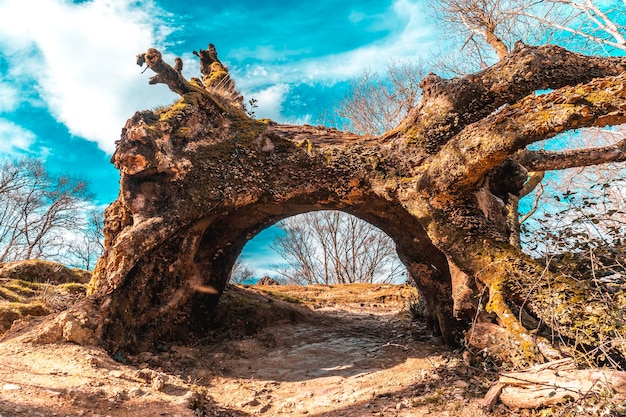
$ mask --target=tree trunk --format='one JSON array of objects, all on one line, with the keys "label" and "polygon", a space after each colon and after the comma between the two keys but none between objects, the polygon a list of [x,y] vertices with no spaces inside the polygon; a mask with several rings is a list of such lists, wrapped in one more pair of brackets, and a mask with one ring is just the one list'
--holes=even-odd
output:
[{"label": "tree trunk", "polygon": [[[510,227],[506,207],[519,198],[530,170],[560,169],[568,165],[623,160],[624,143],[593,150],[593,158],[562,153],[549,155],[525,150],[528,145],[567,130],[626,122],[626,59],[587,57],[554,46],[528,47],[520,44],[498,64],[479,73],[447,81],[431,73],[422,83],[423,99],[397,128],[376,139],[319,127],[282,125],[247,118],[239,103],[214,93],[213,86],[188,83],[152,49],[143,58],[158,75],[152,81],[165,83],[183,97],[169,109],[136,113],[126,125],[112,160],[121,173],[121,193],[106,213],[106,250],[96,267],[92,292],[100,311],[96,333],[98,340],[114,352],[144,350],[158,341],[203,332],[203,318],[210,314],[226,285],[231,269],[246,242],[265,228],[291,215],[322,209],[346,211],[382,229],[395,241],[400,259],[405,263],[425,300],[431,322],[449,344],[456,343],[466,330],[471,343],[472,326],[484,332],[500,330],[510,338],[509,360],[519,366],[563,357],[557,340],[567,340],[573,348],[596,349],[618,361],[626,359],[626,335],[618,314],[598,300],[586,300],[592,284],[551,272],[509,243],[516,231]],[[534,96],[539,89],[553,89],[549,94]]]}]

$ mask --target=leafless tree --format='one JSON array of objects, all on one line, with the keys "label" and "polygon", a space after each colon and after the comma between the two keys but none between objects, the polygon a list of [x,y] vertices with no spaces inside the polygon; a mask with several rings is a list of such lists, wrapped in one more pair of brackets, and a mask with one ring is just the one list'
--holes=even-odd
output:
[{"label": "leafless tree", "polygon": [[241,284],[253,278],[254,276],[254,271],[252,267],[249,263],[238,258],[233,267],[231,271],[230,278],[230,283]]},{"label": "leafless tree", "polygon": [[16,162],[4,162],[0,175],[0,262],[38,258],[61,260],[67,252],[69,236],[81,229],[85,221],[84,214],[91,198],[85,181],[65,176],[55,176],[48,173],[40,161],[31,159],[27,159]]},{"label": "leafless tree", "polygon": [[[534,217],[522,228],[527,250],[540,258],[551,254],[574,253],[584,257],[591,251],[611,251],[617,254],[614,248],[618,247],[623,254],[624,244],[623,237],[626,233],[626,195],[624,191],[626,184],[626,168],[623,163],[616,163],[602,169],[596,166],[582,167],[563,171],[556,175],[548,175],[544,186],[547,191],[537,198],[534,206],[540,211],[540,215]],[[571,146],[581,147],[589,143],[599,146],[606,146],[619,140],[625,133],[623,129],[590,129],[584,135],[580,134],[569,135],[568,142]]]},{"label": "leafless tree", "polygon": [[299,284],[328,284],[396,282],[405,276],[406,271],[397,257],[393,241],[383,232],[370,224],[355,217],[338,211],[322,211],[290,217],[279,224],[285,232],[285,236],[278,236],[271,245],[287,262],[290,267],[279,271],[287,280]]},{"label": "leafless tree", "polygon": [[429,0],[428,8],[437,20],[442,29],[442,33],[452,42],[452,50],[460,54],[461,58],[450,60],[450,55],[454,56],[454,52],[446,54],[445,61],[439,60],[435,65],[447,72],[460,73],[468,73],[492,64],[508,55],[515,42],[521,39],[527,42],[531,43],[546,32],[540,25],[538,21],[529,17],[525,12],[528,8],[533,7],[537,8],[541,1],[508,0]]},{"label": "leafless tree", "polygon": [[430,0],[428,8],[443,28],[443,32],[453,44],[452,48],[463,57],[450,60],[450,53],[446,54],[445,61],[439,60],[435,65],[447,72],[463,74],[477,70],[507,56],[516,41],[521,40],[530,44],[557,43],[572,49],[592,53],[609,53],[615,50],[626,50],[626,26],[619,21],[625,10],[623,2],[601,2],[597,0],[536,0],[532,1],[516,0]]},{"label": "leafless tree", "polygon": [[92,269],[104,250],[104,239],[103,232],[104,214],[103,210],[93,208],[85,211],[81,220],[82,226],[72,237],[68,236],[66,242],[65,263],[77,267],[88,270]]},{"label": "leafless tree", "polygon": [[596,0],[548,0],[541,2],[537,2],[535,7],[522,9],[523,16],[548,29],[553,40],[572,49],[598,53],[610,53],[616,50],[626,51],[626,26],[622,20],[626,3],[617,1],[607,2]]},{"label": "leafless tree", "polygon": [[404,61],[393,61],[388,64],[386,75],[381,76],[373,68],[368,68],[358,77],[352,80],[348,93],[335,109],[335,113],[340,117],[339,123],[335,122],[340,128],[366,134],[379,134],[389,130],[398,125],[408,112],[408,110],[416,104],[420,94],[419,82],[425,74],[421,63],[412,63]]}]

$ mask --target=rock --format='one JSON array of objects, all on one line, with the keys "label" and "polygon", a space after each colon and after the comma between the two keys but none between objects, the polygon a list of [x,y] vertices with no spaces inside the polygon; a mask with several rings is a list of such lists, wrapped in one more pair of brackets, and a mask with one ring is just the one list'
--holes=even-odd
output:
[{"label": "rock", "polygon": [[124,373],[120,370],[111,370],[108,375],[114,378],[121,378],[123,374]]},{"label": "rock", "polygon": [[266,285],[273,286],[280,285],[280,283],[272,278],[268,276],[264,276],[255,283],[255,285],[261,286]]},{"label": "rock", "polygon": [[145,393],[141,388],[135,387],[129,390],[128,394],[130,398],[137,398],[143,396]]},{"label": "rock", "polygon": [[159,375],[157,375],[152,381],[152,388],[157,391],[161,391],[164,388],[165,384],[165,378]]},{"label": "rock", "polygon": [[95,357],[91,355],[85,355],[85,359],[88,364],[93,367],[99,367],[101,366],[101,362]]},{"label": "rock", "polygon": [[20,386],[15,384],[10,384],[4,384],[3,386],[3,390],[6,391],[20,390],[21,388]]},{"label": "rock", "polygon": [[255,407],[261,404],[260,403],[256,398],[253,398],[253,399],[247,402],[242,405],[244,407]]},{"label": "rock", "polygon": [[62,312],[55,319],[48,322],[43,325],[40,331],[35,332],[25,340],[32,342],[47,344],[47,343],[70,342],[82,345],[88,345],[95,344],[95,334],[94,330],[96,326],[94,323],[95,317],[86,312],[84,308],[89,308],[89,304],[86,300],[83,305],[74,309]]},{"label": "rock", "polygon": [[151,385],[152,389],[157,391],[161,391],[164,387],[167,380],[167,376],[148,368],[144,368],[139,370],[135,372],[135,377],[142,380]]},{"label": "rock", "polygon": [[466,381],[462,380],[457,380],[453,382],[453,386],[464,389],[468,387],[469,385]]}]

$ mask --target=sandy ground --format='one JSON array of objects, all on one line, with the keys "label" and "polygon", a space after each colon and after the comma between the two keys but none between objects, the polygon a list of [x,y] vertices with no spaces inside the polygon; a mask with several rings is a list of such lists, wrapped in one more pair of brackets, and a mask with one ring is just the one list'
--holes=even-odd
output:
[{"label": "sandy ground", "polygon": [[406,300],[381,297],[376,288],[388,294],[389,288],[373,287],[361,287],[357,289],[362,299],[355,303],[346,295],[343,301],[328,296],[330,289],[319,291],[313,296],[298,294],[311,309],[310,315],[303,321],[277,323],[263,329],[253,336],[191,346],[168,346],[161,351],[141,354],[124,364],[115,361],[99,348],[73,345],[36,345],[24,342],[21,336],[11,336],[0,342],[0,417],[25,416],[243,416],[259,415],[270,416],[473,416],[484,415],[479,403],[494,377],[462,363],[461,355],[445,347],[417,324],[412,322],[406,308]]}]

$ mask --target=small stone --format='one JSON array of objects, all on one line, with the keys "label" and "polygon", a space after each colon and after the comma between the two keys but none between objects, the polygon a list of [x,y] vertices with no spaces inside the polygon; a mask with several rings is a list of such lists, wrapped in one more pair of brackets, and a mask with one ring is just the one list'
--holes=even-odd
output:
[{"label": "small stone", "polygon": [[396,404],[395,409],[397,410],[401,410],[406,408],[406,405],[401,402],[400,402]]},{"label": "small stone", "polygon": [[257,411],[260,413],[265,413],[270,410],[271,406],[270,404],[266,404]]},{"label": "small stone", "polygon": [[461,380],[457,380],[453,382],[453,386],[464,389],[468,387],[470,385],[465,381]]},{"label": "small stone", "polygon": [[156,375],[152,381],[152,388],[157,391],[161,391],[164,388],[165,382],[164,378],[162,376],[158,375],[157,377]]},{"label": "small stone", "polygon": [[16,390],[20,390],[22,388],[18,385],[14,384],[4,384],[3,386],[3,390],[8,391]]},{"label": "small stone", "polygon": [[255,398],[244,404],[244,406],[254,407],[260,405],[260,402]]},{"label": "small stone", "polygon": [[109,376],[116,378],[121,378],[123,374],[124,373],[120,370],[113,370],[109,372]]},{"label": "small stone", "polygon": [[136,388],[131,388],[129,391],[129,397],[131,398],[135,398],[140,397],[144,395],[144,391],[142,389],[135,387]]}]

